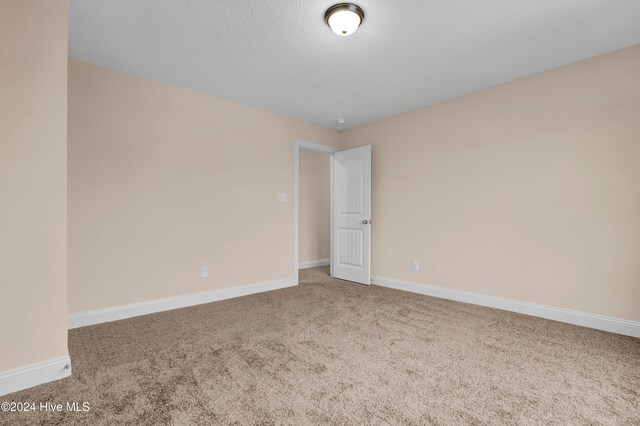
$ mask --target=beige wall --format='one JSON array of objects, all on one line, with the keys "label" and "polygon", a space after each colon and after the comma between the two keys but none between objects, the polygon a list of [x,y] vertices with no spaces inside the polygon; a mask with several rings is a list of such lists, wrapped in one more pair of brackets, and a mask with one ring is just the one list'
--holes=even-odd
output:
[{"label": "beige wall", "polygon": [[[640,46],[627,49],[342,132],[340,136],[341,148],[373,144],[373,275],[418,282],[640,321],[640,198],[640,119]],[[277,203],[277,192],[286,192],[292,200],[292,143],[295,138],[337,146],[337,132],[248,107],[72,60],[70,64],[69,183],[70,313],[292,276],[292,205]],[[320,256],[306,251],[304,219],[304,180],[301,175],[301,262]],[[210,279],[200,279],[198,269],[204,264],[210,267]],[[421,271],[410,269],[412,259],[421,260]]]},{"label": "beige wall", "polygon": [[[412,281],[633,320],[640,320],[640,45],[432,106],[341,132],[342,148],[373,144],[373,274],[379,276]],[[410,270],[413,258],[421,261],[421,271]]]},{"label": "beige wall", "polygon": [[330,164],[331,155],[327,154],[301,149],[299,161],[299,262],[329,259],[330,253]]},{"label": "beige wall", "polygon": [[[338,144],[338,132],[267,112],[81,62],[69,60],[69,305],[72,313],[289,277],[293,276],[293,143],[296,138],[333,146]],[[209,265],[210,278],[200,279],[200,266]],[[288,203],[278,203],[278,192],[288,193]]]},{"label": "beige wall", "polygon": [[0,5],[0,322],[3,326],[0,354],[0,372],[67,356],[67,255],[66,176],[67,72],[67,14],[66,1],[60,0],[1,0]]}]

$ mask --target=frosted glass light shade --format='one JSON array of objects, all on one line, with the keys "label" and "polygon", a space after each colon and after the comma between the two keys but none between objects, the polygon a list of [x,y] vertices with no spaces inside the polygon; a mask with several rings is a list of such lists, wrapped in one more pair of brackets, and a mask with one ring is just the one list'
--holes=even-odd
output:
[{"label": "frosted glass light shade", "polygon": [[342,36],[348,36],[354,33],[361,24],[364,18],[364,13],[362,9],[356,5],[348,3],[344,3],[335,5],[328,9],[325,15],[325,21],[336,34]]}]

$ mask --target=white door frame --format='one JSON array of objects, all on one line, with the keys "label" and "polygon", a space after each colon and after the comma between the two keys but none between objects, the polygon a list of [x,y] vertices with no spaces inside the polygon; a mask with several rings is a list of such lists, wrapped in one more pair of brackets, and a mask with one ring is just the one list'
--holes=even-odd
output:
[{"label": "white door frame", "polygon": [[[294,142],[294,192],[293,196],[294,202],[294,259],[293,263],[295,283],[298,284],[299,276],[299,187],[299,164],[300,150],[303,149],[316,152],[330,154],[332,158],[334,152],[341,151],[338,147],[323,145],[296,139]],[[330,260],[333,256],[333,237],[332,233],[333,223],[332,213],[333,209],[333,161],[331,161],[330,180],[330,209],[327,213],[331,216],[330,233]]]}]

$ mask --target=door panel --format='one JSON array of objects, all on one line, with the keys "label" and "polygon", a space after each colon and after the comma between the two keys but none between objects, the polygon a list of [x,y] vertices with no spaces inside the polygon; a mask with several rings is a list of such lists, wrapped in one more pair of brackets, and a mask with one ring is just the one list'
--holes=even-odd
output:
[{"label": "door panel", "polygon": [[364,233],[362,229],[352,229],[340,228],[339,231],[340,235],[339,238],[340,242],[339,251],[339,259],[338,263],[342,265],[348,265],[362,268],[364,267],[363,258],[363,250],[362,250],[364,239]]},{"label": "door panel", "polygon": [[333,160],[333,210],[332,215],[334,248],[332,261],[333,277],[365,284],[370,284],[371,226],[370,222],[371,198],[371,146],[365,146],[334,153]]}]

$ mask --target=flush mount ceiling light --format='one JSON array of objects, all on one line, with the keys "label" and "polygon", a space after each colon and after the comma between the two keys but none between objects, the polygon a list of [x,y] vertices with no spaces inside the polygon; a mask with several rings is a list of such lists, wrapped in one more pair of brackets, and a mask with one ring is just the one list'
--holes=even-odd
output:
[{"label": "flush mount ceiling light", "polygon": [[341,3],[333,6],[328,9],[325,14],[325,21],[332,30],[337,34],[341,36],[348,36],[354,33],[361,24],[364,19],[364,11],[357,5],[350,3]]}]

